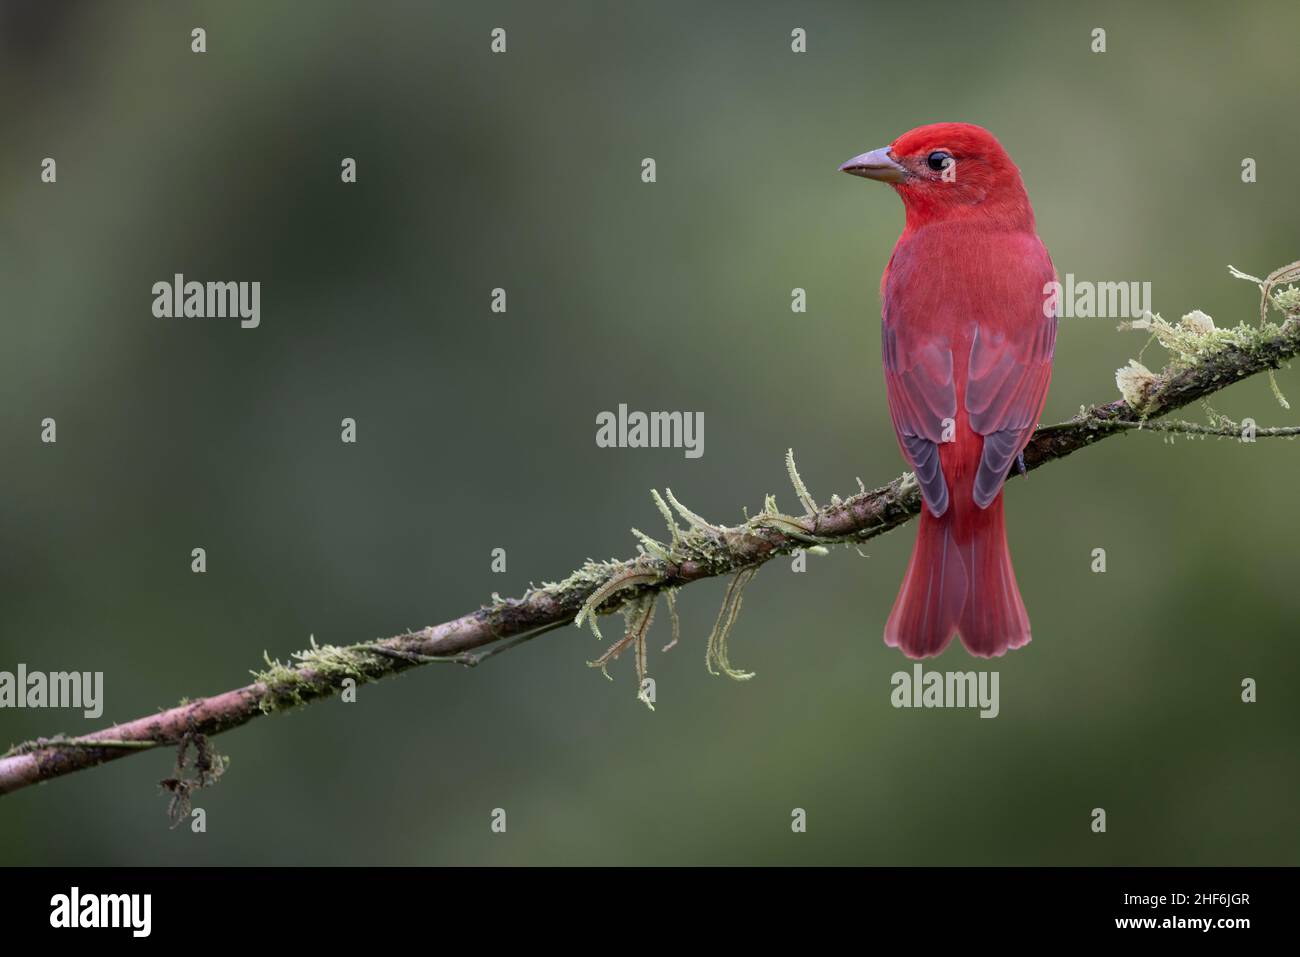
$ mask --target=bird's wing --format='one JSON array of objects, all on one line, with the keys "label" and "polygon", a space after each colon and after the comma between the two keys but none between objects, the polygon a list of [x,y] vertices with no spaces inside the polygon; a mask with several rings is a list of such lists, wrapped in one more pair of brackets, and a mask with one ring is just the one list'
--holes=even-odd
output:
[{"label": "bird's wing", "polygon": [[985,438],[974,482],[973,499],[980,508],[987,507],[1002,488],[1013,461],[1029,441],[1042,412],[1050,379],[1057,329],[1057,316],[1044,314],[1042,289],[1055,276],[1045,250],[1034,240],[1041,257],[1030,259],[1027,274],[1006,297],[1014,314],[1005,321],[978,323],[971,346],[964,402],[971,429]]},{"label": "bird's wing", "polygon": [[892,321],[887,310],[882,325],[882,350],[887,397],[892,421],[904,456],[913,467],[925,503],[934,516],[941,516],[950,504],[948,487],[940,465],[939,444],[942,440],[945,419],[952,420],[956,417],[957,401],[953,370],[953,357],[950,344],[945,337],[917,331],[903,322]]}]

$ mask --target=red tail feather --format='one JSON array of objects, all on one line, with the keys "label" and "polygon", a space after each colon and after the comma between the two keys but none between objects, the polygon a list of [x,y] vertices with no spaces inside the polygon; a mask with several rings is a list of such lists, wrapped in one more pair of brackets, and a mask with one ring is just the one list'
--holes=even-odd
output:
[{"label": "red tail feather", "polygon": [[1030,642],[1030,626],[1016,581],[1006,540],[1001,492],[985,509],[950,509],[938,519],[923,507],[915,547],[902,585],[885,628],[885,642],[913,658],[931,657],[942,652],[956,632],[969,653],[982,657],[996,657]]}]

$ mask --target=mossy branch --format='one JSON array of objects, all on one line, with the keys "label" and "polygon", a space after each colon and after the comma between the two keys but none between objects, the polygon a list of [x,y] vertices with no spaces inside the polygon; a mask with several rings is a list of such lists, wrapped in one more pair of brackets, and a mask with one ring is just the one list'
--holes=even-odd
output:
[{"label": "mossy branch", "polygon": [[[626,619],[625,635],[591,664],[604,670],[626,648],[635,648],[638,698],[651,705],[645,691],[647,635],[660,594],[668,600],[674,638],[664,651],[678,643],[675,591],[693,582],[724,575],[733,576],[705,650],[708,670],[742,680],[753,676],[730,665],[728,643],[745,587],[766,561],[802,549],[819,554],[829,545],[854,546],[898,527],[917,515],[922,501],[914,477],[908,472],[877,488],[865,489],[818,507],[788,453],[786,465],[804,515],[783,515],[770,495],[762,511],[737,526],[716,526],[681,504],[669,490],[652,495],[669,531],[666,543],[635,530],[639,553],[629,560],[588,561],[564,580],[530,588],[519,598],[499,599],[459,618],[387,638],[345,646],[311,644],[287,663],[269,660],[248,685],[79,737],[40,738],[16,746],[0,758],[0,795],[162,745],[178,746],[182,767],[186,742],[196,742],[207,755],[206,738],[242,725],[262,715],[297,707],[431,662],[470,666],[567,624],[589,621],[597,637],[596,617],[623,611]],[[1208,426],[1157,419],[1257,373],[1273,371],[1300,353],[1300,292],[1276,286],[1300,275],[1300,265],[1293,264],[1259,281],[1264,299],[1284,315],[1282,322],[1217,329],[1204,314],[1192,313],[1175,326],[1153,315],[1133,325],[1150,331],[1172,356],[1159,375],[1134,362],[1116,377],[1125,398],[1084,408],[1069,421],[1037,429],[1023,454],[1023,468],[1028,472],[1119,433],[1147,430],[1205,436],[1244,436],[1246,430],[1221,418]],[[212,759],[195,781],[168,778],[163,783],[174,795],[172,815],[183,809],[189,790],[213,781],[225,764]],[[1293,437],[1300,427],[1253,429],[1249,437]]]}]

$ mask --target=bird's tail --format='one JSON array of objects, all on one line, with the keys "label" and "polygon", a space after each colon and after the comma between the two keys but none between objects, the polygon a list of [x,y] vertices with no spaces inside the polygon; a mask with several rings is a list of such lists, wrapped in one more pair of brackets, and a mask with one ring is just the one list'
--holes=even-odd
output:
[{"label": "bird's tail", "polygon": [[960,507],[953,501],[943,516],[936,518],[923,506],[916,542],[908,569],[885,628],[885,644],[899,648],[910,658],[924,658],[940,654],[957,632],[969,653],[981,657],[994,657],[1030,642],[1030,625],[1017,584],[1006,539],[1001,492],[985,509]]}]

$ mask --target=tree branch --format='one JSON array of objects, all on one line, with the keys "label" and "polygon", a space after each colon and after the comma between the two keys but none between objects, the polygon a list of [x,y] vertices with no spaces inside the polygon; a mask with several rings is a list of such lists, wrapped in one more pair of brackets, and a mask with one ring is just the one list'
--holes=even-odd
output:
[{"label": "tree branch", "polygon": [[[866,541],[906,523],[919,511],[921,500],[915,479],[909,472],[882,486],[855,495],[819,508],[798,476],[791,456],[787,461],[797,496],[808,511],[799,517],[779,513],[771,496],[761,513],[734,527],[715,526],[682,505],[667,491],[667,499],[688,527],[682,529],[657,491],[654,498],[668,522],[671,540],[665,544],[633,529],[642,543],[636,557],[624,561],[588,562],[563,581],[532,588],[518,599],[500,599],[454,620],[381,640],[346,646],[312,646],[288,664],[270,661],[251,684],[80,737],[39,739],[20,744],[0,758],[0,794],[160,746],[183,745],[177,765],[184,764],[184,743],[239,727],[257,717],[335,695],[351,683],[363,684],[428,663],[456,663],[469,666],[570,622],[588,620],[596,634],[596,616],[623,610],[629,621],[620,645],[591,664],[603,668],[618,652],[635,643],[639,678],[644,677],[645,635],[658,593],[666,593],[677,636],[674,589],[702,579],[736,573],[709,642],[709,662],[734,678],[748,677],[728,665],[725,641],[739,609],[740,591],[757,568],[772,558],[801,549]],[[1233,426],[1148,421],[1201,399],[1243,378],[1277,368],[1300,352],[1300,321],[1291,317],[1280,326],[1237,327],[1232,340],[1216,340],[1212,349],[1157,376],[1149,374],[1124,386],[1128,398],[1086,408],[1069,421],[1037,429],[1023,454],[1024,470],[1033,470],[1118,433],[1144,429],[1222,436],[1241,434]],[[1258,429],[1255,436],[1295,436],[1300,428]]]}]

